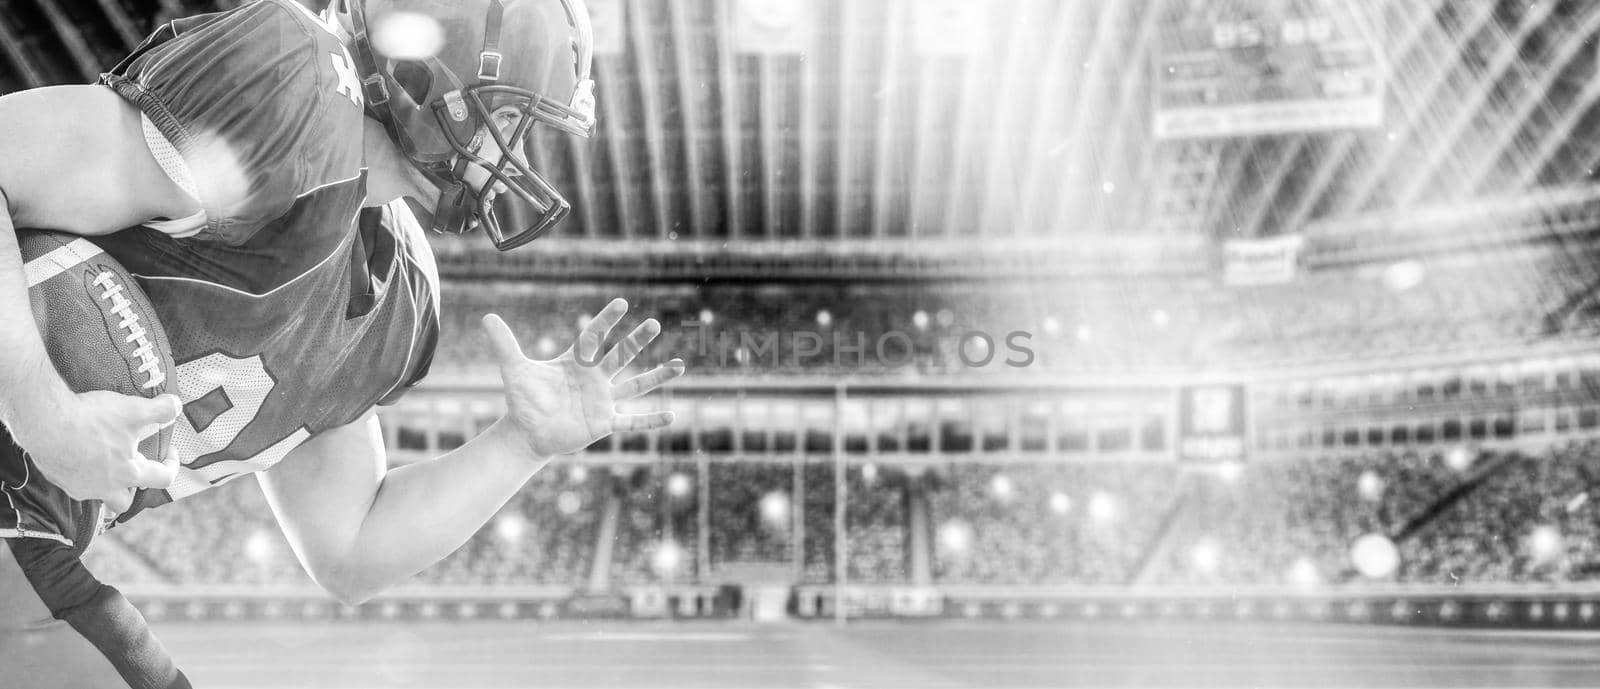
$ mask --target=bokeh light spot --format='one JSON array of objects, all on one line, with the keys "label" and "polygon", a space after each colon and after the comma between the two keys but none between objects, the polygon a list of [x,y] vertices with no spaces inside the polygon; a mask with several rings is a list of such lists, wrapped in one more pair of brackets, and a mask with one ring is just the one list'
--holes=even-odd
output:
[{"label": "bokeh light spot", "polygon": [[445,39],[445,32],[437,20],[425,14],[401,11],[391,11],[373,18],[371,22],[371,40],[374,50],[381,55],[397,61],[419,61],[436,56],[443,47]]}]

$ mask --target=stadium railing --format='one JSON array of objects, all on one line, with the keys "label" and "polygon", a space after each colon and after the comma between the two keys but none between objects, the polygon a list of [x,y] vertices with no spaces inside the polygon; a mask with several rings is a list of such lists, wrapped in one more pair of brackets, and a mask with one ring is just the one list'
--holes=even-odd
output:
[{"label": "stadium railing", "polygon": [[[845,618],[993,619],[1015,621],[1086,621],[1109,620],[1169,622],[1322,622],[1568,629],[1600,629],[1600,584],[1533,587],[1523,585],[1350,587],[1344,588],[1203,587],[1197,588],[1152,587],[1144,590],[1115,587],[1012,588],[998,587],[943,587],[931,590],[888,586],[851,586],[843,588]],[[791,608],[798,619],[821,620],[839,619],[839,589],[826,586],[797,586]]]}]

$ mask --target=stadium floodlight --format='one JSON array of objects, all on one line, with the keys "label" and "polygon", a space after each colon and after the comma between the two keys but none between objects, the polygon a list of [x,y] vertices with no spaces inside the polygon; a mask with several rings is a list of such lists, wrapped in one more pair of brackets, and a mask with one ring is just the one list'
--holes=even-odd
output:
[{"label": "stadium floodlight", "polygon": [[1400,563],[1399,551],[1393,541],[1381,534],[1369,533],[1357,538],[1351,549],[1351,562],[1363,576],[1373,579],[1381,579],[1390,577],[1396,572]]},{"label": "stadium floodlight", "polygon": [[682,499],[686,498],[691,494],[693,487],[693,483],[689,476],[681,472],[675,472],[668,477],[667,484],[667,490],[670,497],[677,499]]},{"label": "stadium floodlight", "polygon": [[781,528],[787,526],[790,508],[790,501],[788,495],[782,491],[772,491],[765,494],[759,502],[759,511],[764,522],[772,526]]},{"label": "stadium floodlight", "polygon": [[654,572],[662,578],[668,578],[679,570],[683,563],[684,555],[682,548],[675,541],[667,540],[658,544],[651,556],[651,565]]},{"label": "stadium floodlight", "polygon": [[510,546],[515,546],[521,544],[526,533],[527,521],[519,512],[505,512],[496,518],[494,529],[496,537],[504,544]]},{"label": "stadium floodlight", "polygon": [[833,319],[831,312],[826,309],[820,309],[816,315],[816,321],[818,325],[824,328],[830,327],[832,325]]},{"label": "stadium floodlight", "polygon": [[1391,264],[1383,270],[1382,280],[1386,288],[1394,292],[1403,292],[1411,289],[1421,284],[1426,276],[1426,270],[1423,264],[1417,260],[1407,259]]},{"label": "stadium floodlight", "polygon": [[1564,539],[1559,529],[1555,526],[1546,524],[1534,528],[1530,533],[1527,539],[1529,552],[1534,561],[1541,564],[1549,563],[1559,558],[1564,552]]},{"label": "stadium floodlight", "polygon": [[1113,522],[1117,518],[1118,507],[1116,498],[1108,493],[1097,491],[1091,496],[1088,507],[1089,516],[1096,522],[1103,524]]},{"label": "stadium floodlight", "polygon": [[424,61],[436,56],[443,47],[445,40],[444,29],[436,19],[425,14],[400,11],[391,11],[380,14],[373,19],[370,30],[372,47],[387,59],[398,61]]},{"label": "stadium floodlight", "polygon": [[938,541],[943,551],[952,555],[963,555],[970,550],[974,535],[972,527],[964,521],[957,519],[952,519],[942,524],[938,530]]},{"label": "stadium floodlight", "polygon": [[869,485],[875,483],[878,477],[878,469],[874,463],[869,462],[862,465],[860,472],[861,478],[863,482]]},{"label": "stadium floodlight", "polygon": [[1049,505],[1050,509],[1057,515],[1065,515],[1070,512],[1072,504],[1070,497],[1061,492],[1057,491],[1050,496]]},{"label": "stadium floodlight", "polygon": [[1473,453],[1466,447],[1458,445],[1447,451],[1444,456],[1444,461],[1447,467],[1456,472],[1463,472],[1470,468],[1476,459]]},{"label": "stadium floodlight", "polygon": [[1385,487],[1385,481],[1372,470],[1365,470],[1358,476],[1357,485],[1358,495],[1363,500],[1370,502],[1381,502]]},{"label": "stadium floodlight", "polygon": [[927,330],[929,326],[929,317],[926,311],[919,309],[912,314],[912,322],[914,327],[919,330]]},{"label": "stadium floodlight", "polygon": [[569,466],[567,477],[570,483],[578,484],[585,483],[588,479],[588,468],[581,464],[574,464]]},{"label": "stadium floodlight", "polygon": [[702,308],[698,314],[700,323],[707,325],[712,325],[715,321],[715,314],[710,308]]},{"label": "stadium floodlight", "polygon": [[1048,335],[1055,335],[1059,333],[1061,329],[1061,325],[1058,319],[1053,316],[1046,316],[1041,323],[1041,329]]},{"label": "stadium floodlight", "polygon": [[1014,496],[1014,485],[1010,478],[1004,474],[997,474],[991,479],[989,488],[992,496],[997,500],[1001,502],[1007,502]]},{"label": "stadium floodlight", "polygon": [[1214,574],[1218,569],[1221,557],[1219,547],[1209,539],[1205,539],[1196,544],[1190,551],[1191,562],[1196,571],[1208,575]]},{"label": "stadium floodlight", "polygon": [[1295,561],[1289,573],[1289,579],[1293,584],[1303,587],[1313,587],[1321,584],[1321,576],[1315,564],[1310,558],[1303,556]]},{"label": "stadium floodlight", "polygon": [[960,353],[965,361],[986,362],[992,358],[992,346],[990,340],[985,337],[970,335],[959,340]]},{"label": "stadium floodlight", "polygon": [[274,547],[271,538],[265,530],[257,530],[250,534],[245,543],[245,555],[250,561],[258,565],[264,565],[272,560]]},{"label": "stadium floodlight", "polygon": [[554,357],[557,353],[557,344],[555,340],[549,336],[540,336],[536,341],[535,346],[535,350],[538,355],[544,357]]},{"label": "stadium floodlight", "polygon": [[581,509],[582,501],[580,497],[575,493],[571,491],[563,491],[558,495],[557,502],[557,509],[564,515],[572,515],[577,513]]},{"label": "stadium floodlight", "polygon": [[1226,484],[1231,485],[1236,484],[1244,471],[1244,463],[1237,461],[1224,461],[1217,464],[1216,468],[1216,472],[1219,479]]}]

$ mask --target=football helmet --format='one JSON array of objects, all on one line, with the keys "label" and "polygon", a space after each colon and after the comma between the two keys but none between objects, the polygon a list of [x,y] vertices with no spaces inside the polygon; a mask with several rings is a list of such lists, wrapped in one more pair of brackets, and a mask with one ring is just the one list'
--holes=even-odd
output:
[{"label": "football helmet", "polygon": [[368,113],[383,124],[410,162],[442,191],[432,222],[436,231],[459,233],[480,226],[499,250],[510,250],[546,233],[569,213],[571,204],[531,165],[534,127],[543,125],[568,134],[589,137],[595,125],[591,27],[583,0],[336,0],[334,9],[351,33],[352,53],[363,83]]}]

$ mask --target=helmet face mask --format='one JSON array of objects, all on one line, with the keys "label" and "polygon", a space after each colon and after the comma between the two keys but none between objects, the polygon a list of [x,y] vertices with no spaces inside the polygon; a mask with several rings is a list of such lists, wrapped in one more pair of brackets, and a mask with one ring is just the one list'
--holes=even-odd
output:
[{"label": "helmet face mask", "polygon": [[[457,103],[453,98],[433,102],[431,110],[453,153],[448,160],[428,164],[422,169],[444,192],[440,207],[448,209],[443,215],[436,213],[436,229],[447,232],[464,232],[480,226],[499,250],[507,250],[526,244],[549,231],[570,213],[570,204],[529,162],[532,158],[532,133],[538,124],[554,125],[537,105],[544,99],[528,91],[508,86],[481,86],[462,89]],[[513,107],[521,116],[509,134],[495,124],[495,114]],[[469,140],[461,138],[459,126],[451,126],[465,108],[467,120],[481,124]],[[488,175],[479,185],[467,181],[474,167]],[[499,153],[494,161],[484,155],[485,149],[492,146]],[[506,103],[491,110],[490,103]]]},{"label": "helmet face mask", "polygon": [[[436,231],[458,233],[481,227],[499,250],[510,250],[547,233],[570,213],[570,205],[531,164],[534,128],[542,125],[565,134],[589,137],[595,125],[593,83],[589,78],[591,34],[582,0],[349,0],[355,59],[367,85],[369,113],[382,122],[407,159],[441,191],[432,223]],[[389,13],[425,16],[437,23],[447,40],[436,55],[393,58],[375,53],[367,32],[369,18],[379,32]],[[520,116],[515,127],[498,127],[495,116],[512,108]],[[516,38],[502,46],[501,35]]]}]

